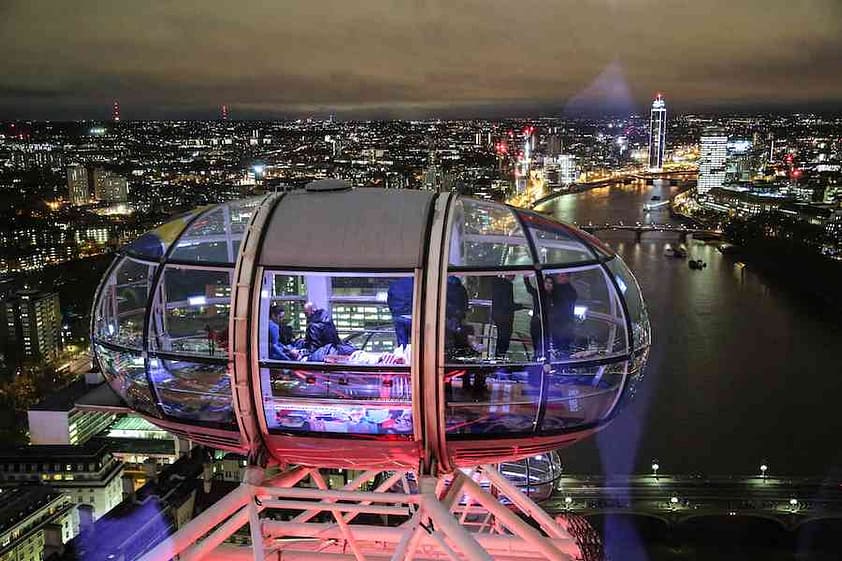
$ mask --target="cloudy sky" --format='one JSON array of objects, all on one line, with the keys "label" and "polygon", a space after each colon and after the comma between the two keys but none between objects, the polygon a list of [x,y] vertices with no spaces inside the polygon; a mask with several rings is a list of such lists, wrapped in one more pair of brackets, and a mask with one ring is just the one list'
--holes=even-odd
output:
[{"label": "cloudy sky", "polygon": [[560,114],[584,111],[639,111],[658,90],[679,110],[764,107],[842,109],[842,0],[474,0],[303,0],[177,0],[0,0],[0,118],[106,118],[112,99],[120,99],[124,118],[213,117],[222,103],[230,105],[232,118],[335,113],[350,117],[474,116],[516,114]]}]

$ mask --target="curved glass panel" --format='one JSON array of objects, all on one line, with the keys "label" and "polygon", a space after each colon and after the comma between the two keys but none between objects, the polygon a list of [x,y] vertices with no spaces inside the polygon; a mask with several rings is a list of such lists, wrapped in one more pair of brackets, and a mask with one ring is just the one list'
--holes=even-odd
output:
[{"label": "curved glass panel", "polygon": [[264,275],[261,293],[259,356],[261,360],[295,361],[361,364],[376,364],[380,361],[392,361],[401,356],[407,364],[411,349],[412,316],[414,296],[414,280],[411,274],[402,275],[369,273],[312,273],[290,274],[284,272],[268,271]]},{"label": "curved glass panel", "polygon": [[447,367],[444,382],[446,405],[445,418],[447,435],[505,435],[526,434],[534,431],[540,397],[543,366],[538,364],[519,366],[467,366],[463,368]]},{"label": "curved glass panel", "polygon": [[557,222],[534,213],[518,211],[534,242],[540,263],[552,265],[562,265],[593,261],[596,257],[594,250],[584,243],[573,233],[571,229]]},{"label": "curved glass panel", "polygon": [[568,431],[587,425],[596,423],[605,418],[612,410],[617,402],[622,387],[627,361],[621,361],[612,364],[588,367],[561,367],[553,369],[547,373],[546,406],[540,429],[543,433],[555,433]]},{"label": "curved glass panel", "polygon": [[651,329],[647,310],[642,298],[640,287],[629,269],[619,257],[616,257],[605,264],[614,275],[622,297],[625,300],[632,326],[633,334],[633,348],[636,350],[649,345],[651,340]]},{"label": "curved glass panel", "polygon": [[[562,463],[557,451],[526,458],[513,462],[504,462],[499,465],[500,473],[505,476],[507,480],[522,490],[526,495],[538,500],[545,500],[551,496],[555,487],[555,483],[562,475]],[[498,497],[502,503],[507,504],[511,502],[506,496]]]},{"label": "curved glass panel", "polygon": [[197,356],[228,357],[228,323],[230,310],[231,274],[230,270],[192,268],[187,266],[166,265],[153,301],[150,319],[152,324],[150,346],[152,350]]},{"label": "curved glass panel", "polygon": [[170,246],[184,229],[186,225],[195,214],[195,212],[190,212],[182,215],[165,223],[157,228],[142,235],[124,248],[124,252],[134,255],[146,258],[159,259],[163,257]]},{"label": "curved glass panel", "polygon": [[449,275],[447,281],[445,315],[445,362],[450,363],[471,364],[495,362],[529,362],[535,359],[535,342],[542,339],[540,316],[540,303],[531,297],[527,287],[535,284],[535,274],[458,273]]},{"label": "curved glass panel", "polygon": [[150,375],[155,387],[161,407],[167,416],[182,420],[234,425],[231,386],[226,364],[204,364],[178,360],[171,360],[152,357],[150,361]]},{"label": "curved glass panel", "polygon": [[235,264],[242,236],[254,212],[262,201],[264,197],[257,197],[220,205],[195,219],[177,241],[175,249],[170,255],[170,259],[177,261]]},{"label": "curved glass panel", "polygon": [[631,362],[628,375],[629,379],[626,391],[630,399],[636,394],[638,385],[641,383],[645,376],[645,366],[648,360],[649,352],[649,347],[645,347],[633,356]]},{"label": "curved glass panel", "polygon": [[[540,295],[542,300],[544,335],[544,342],[535,342],[538,353],[552,362],[600,359],[627,353],[626,323],[623,311],[614,289],[601,266],[597,265],[588,268],[575,270],[556,269],[543,271]],[[535,298],[537,290],[533,287],[531,294]]]},{"label": "curved glass panel", "polygon": [[497,204],[467,199],[460,199],[454,204],[450,245],[450,255],[449,262],[452,267],[491,267],[525,265],[533,265],[527,239],[514,213],[507,207]]},{"label": "curved glass panel", "polygon": [[156,417],[160,417],[160,413],[156,406],[149,387],[143,357],[139,352],[113,350],[102,345],[95,344],[94,346],[101,369],[109,385],[131,408]]},{"label": "curved glass panel", "polygon": [[361,370],[352,367],[330,370],[309,367],[305,363],[299,367],[278,367],[261,370],[261,383],[264,399],[264,412],[269,430],[300,432],[411,435],[413,431],[411,383],[409,368],[400,370],[378,369]]},{"label": "curved glass panel", "polygon": [[157,265],[124,256],[113,269],[103,286],[96,307],[94,326],[94,337],[99,340],[139,350],[143,348],[143,329],[148,297],[151,285]]}]

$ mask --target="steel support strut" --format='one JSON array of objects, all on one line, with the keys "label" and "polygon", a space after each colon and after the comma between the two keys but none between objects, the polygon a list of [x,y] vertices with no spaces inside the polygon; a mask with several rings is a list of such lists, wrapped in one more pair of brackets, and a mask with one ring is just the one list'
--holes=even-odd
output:
[{"label": "steel support strut", "polygon": [[[142,557],[141,561],[191,560],[242,559],[288,561],[521,561],[540,559],[566,561],[581,558],[581,552],[572,537],[536,504],[502,476],[495,467],[487,465],[473,471],[434,476],[410,472],[362,472],[340,489],[331,489],[321,471],[315,468],[294,468],[266,479],[264,469],[252,466],[247,469],[241,486]],[[235,546],[225,542],[248,523],[251,546]],[[360,486],[379,477],[381,481],[374,491],[361,491]],[[308,478],[316,488],[295,486]],[[523,518],[534,519],[541,531],[526,523]]]}]

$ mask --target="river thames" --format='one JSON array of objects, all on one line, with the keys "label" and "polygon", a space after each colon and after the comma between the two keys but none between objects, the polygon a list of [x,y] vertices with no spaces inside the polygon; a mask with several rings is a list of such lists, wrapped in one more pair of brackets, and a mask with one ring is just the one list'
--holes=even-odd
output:
[{"label": "river thames", "polygon": [[[677,234],[649,233],[637,244],[633,232],[599,232],[599,236],[621,255],[637,276],[648,305],[654,338],[646,376],[635,398],[606,430],[561,452],[568,473],[650,473],[652,460],[657,459],[661,473],[724,475],[757,473],[763,461],[775,477],[797,474],[842,477],[842,447],[838,445],[842,427],[842,415],[835,415],[842,397],[842,367],[835,353],[842,349],[842,321],[815,302],[719,252],[715,245],[688,239],[689,258],[702,259],[708,265],[700,271],[689,269],[686,260],[664,257],[664,245],[678,243]],[[626,561],[687,561],[701,559],[787,561],[805,558],[834,560],[836,553],[809,551],[810,536],[726,517],[679,531],[652,527],[641,518],[596,517],[609,557]],[[565,221],[580,223],[674,223],[667,208],[646,214],[642,206],[657,195],[665,200],[678,189],[665,184],[647,185],[641,181],[562,196],[537,207]]]},{"label": "river thames", "polygon": [[[842,415],[834,415],[842,399],[842,367],[834,351],[842,350],[842,321],[817,305],[806,302],[803,296],[740,264],[734,257],[722,255],[714,245],[688,239],[689,257],[702,259],[708,266],[700,271],[690,270],[685,260],[664,257],[664,245],[678,243],[677,234],[648,233],[636,244],[632,232],[602,232],[598,235],[619,253],[636,274],[648,304],[653,332],[653,344],[647,374],[637,396],[608,428],[594,438],[563,451],[566,470],[573,473],[648,473],[653,458],[657,458],[662,473],[756,474],[762,461],[767,461],[771,474],[842,475],[842,448],[837,444],[842,430]],[[665,200],[678,189],[665,184],[647,185],[641,181],[627,185],[620,184],[556,198],[537,208],[566,221],[602,223],[673,222],[666,208],[646,214],[642,206],[656,195]]]}]

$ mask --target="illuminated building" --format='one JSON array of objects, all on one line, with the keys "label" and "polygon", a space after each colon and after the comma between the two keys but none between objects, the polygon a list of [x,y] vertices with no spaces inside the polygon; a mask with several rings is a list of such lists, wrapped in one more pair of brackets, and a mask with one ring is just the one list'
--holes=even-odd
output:
[{"label": "illuminated building", "polygon": [[63,552],[63,544],[68,542],[78,533],[79,525],[77,510],[69,497],[60,491],[46,485],[36,485],[5,489],[0,494],[0,561],[41,561]]},{"label": "illuminated building", "polygon": [[[406,516],[410,511],[394,504],[420,501],[418,522],[428,516],[468,559],[498,557],[515,547],[541,558],[568,559],[581,554],[567,533],[490,464],[520,460],[575,443],[610,421],[641,378],[651,340],[647,311],[634,277],[616,254],[586,233],[533,212],[446,193],[352,188],[340,180],[312,182],[302,191],[230,202],[184,215],[139,238],[119,253],[97,292],[92,329],[93,348],[109,384],[129,408],[175,434],[250,458],[242,485],[195,524],[201,533],[220,531],[197,547],[215,548],[221,537],[246,523],[257,491],[265,508],[281,507],[286,499],[366,500],[378,497],[355,494],[380,472],[383,505],[337,505],[337,509]],[[295,524],[295,535],[318,538],[298,544],[262,539],[293,531],[288,521],[252,518],[254,558],[263,559],[267,546],[293,558],[307,550],[310,559],[326,559],[341,549],[326,533],[315,536],[309,520],[328,503],[307,503]],[[467,532],[434,491],[452,487],[455,503],[463,490],[500,524],[516,530],[506,536]],[[342,530],[351,548],[388,550],[395,559],[410,558],[393,549],[410,539],[409,527],[381,528],[368,521]],[[302,346],[282,343],[275,305],[280,304],[295,318],[301,304],[307,319]],[[182,553],[196,545],[197,535],[179,532],[147,554],[147,559]],[[319,469],[366,470],[340,491],[328,488]],[[571,315],[549,315],[544,287],[552,284],[569,305]],[[515,509],[539,520],[544,534],[525,531],[527,525],[491,494],[504,494]],[[510,318],[490,312],[499,290],[512,292]],[[256,458],[283,463],[284,470],[269,480]],[[207,285],[231,285],[210,300]],[[342,338],[330,317],[345,314]],[[317,489],[294,487],[308,473]],[[399,481],[412,486],[413,493],[398,492]],[[570,320],[564,335],[552,326]],[[475,468],[476,481],[458,468]]]},{"label": "illuminated building", "polygon": [[698,194],[703,195],[707,193],[712,189],[721,188],[725,180],[726,173],[727,147],[728,138],[726,133],[720,129],[708,128],[703,133],[700,140],[699,171],[697,190]]},{"label": "illuminated building", "polygon": [[95,168],[93,171],[94,195],[97,200],[110,203],[123,203],[128,201],[128,185],[126,179],[101,168]]},{"label": "illuminated building", "polygon": [[663,169],[664,154],[666,138],[666,120],[667,120],[665,103],[660,92],[653,101],[650,116],[650,132],[648,162],[650,171],[659,171]]},{"label": "illuminated building", "polygon": [[114,122],[118,122],[121,120],[120,109],[119,101],[115,100],[113,103],[112,110],[112,119]]},{"label": "illuminated building", "polygon": [[60,349],[60,331],[61,317],[58,292],[42,292],[31,290],[23,290],[16,292],[15,297],[5,302],[5,312],[7,335],[21,348],[25,357],[38,357],[48,359],[56,358]]},{"label": "illuminated building", "polygon": [[543,161],[544,169],[544,174],[550,186],[568,186],[576,182],[579,175],[575,156],[567,154],[563,154],[556,157],[545,157]]},{"label": "illuminated building", "polygon": [[88,173],[86,167],[80,164],[74,164],[67,167],[67,184],[70,202],[76,206],[86,205],[90,203],[90,193],[88,183]]},{"label": "illuminated building", "polygon": [[754,174],[756,163],[755,159],[756,155],[753,146],[752,141],[744,139],[732,139],[727,142],[726,147],[726,171],[724,183],[745,183],[751,181]]},{"label": "illuminated building", "polygon": [[89,411],[79,408],[76,404],[77,400],[95,388],[103,379],[96,374],[91,373],[54,393],[28,409],[27,413],[30,441],[31,445],[76,444],[83,444],[107,428],[115,419],[114,412],[98,411]]},{"label": "illuminated building", "polygon": [[122,464],[111,455],[104,444],[90,441],[82,445],[61,445],[21,446],[0,450],[0,485],[6,487],[15,485],[41,483],[50,485],[70,496],[72,502],[92,506],[94,519],[100,517],[122,501]]},{"label": "illuminated building", "polygon": [[227,121],[229,118],[229,109],[227,104],[223,104],[220,108],[220,117],[222,121]]}]

